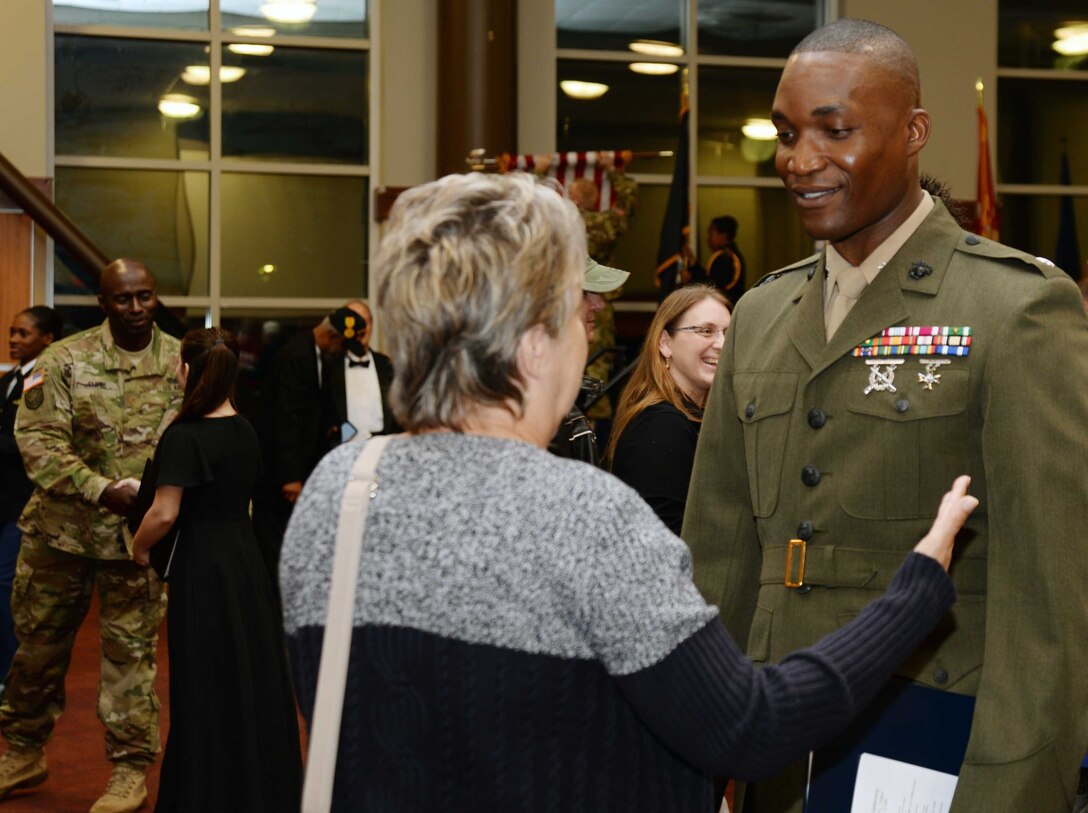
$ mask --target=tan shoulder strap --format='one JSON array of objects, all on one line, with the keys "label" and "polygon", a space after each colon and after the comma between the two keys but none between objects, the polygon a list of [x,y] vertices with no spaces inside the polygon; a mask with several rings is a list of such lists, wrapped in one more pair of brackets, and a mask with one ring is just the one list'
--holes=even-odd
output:
[{"label": "tan shoulder strap", "polygon": [[338,745],[352,634],[356,587],[368,506],[378,490],[376,468],[381,455],[391,436],[377,436],[369,439],[354,465],[342,498],[333,564],[328,610],[322,647],[306,766],[302,805],[302,813],[327,813],[331,807]]}]

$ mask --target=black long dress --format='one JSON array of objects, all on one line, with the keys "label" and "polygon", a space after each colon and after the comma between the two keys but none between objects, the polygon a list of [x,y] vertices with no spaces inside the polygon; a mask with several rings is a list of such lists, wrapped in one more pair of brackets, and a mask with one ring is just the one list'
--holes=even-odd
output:
[{"label": "black long dress", "polygon": [[159,485],[182,486],[181,531],[171,569],[168,618],[170,670],[169,690],[171,723],[163,761],[156,811],[263,813],[298,810],[301,791],[301,761],[297,721],[281,629],[268,576],[255,541],[248,509],[260,466],[259,443],[251,425],[240,416],[201,419],[171,427],[161,440]]}]

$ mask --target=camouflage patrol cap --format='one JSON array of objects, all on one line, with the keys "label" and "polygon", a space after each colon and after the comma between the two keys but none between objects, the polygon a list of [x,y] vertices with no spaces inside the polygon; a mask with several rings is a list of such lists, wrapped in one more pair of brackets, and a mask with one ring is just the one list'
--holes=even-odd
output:
[{"label": "camouflage patrol cap", "polygon": [[583,284],[583,291],[597,293],[608,293],[614,291],[623,285],[630,276],[629,272],[599,264],[591,258],[587,256],[585,278]]}]

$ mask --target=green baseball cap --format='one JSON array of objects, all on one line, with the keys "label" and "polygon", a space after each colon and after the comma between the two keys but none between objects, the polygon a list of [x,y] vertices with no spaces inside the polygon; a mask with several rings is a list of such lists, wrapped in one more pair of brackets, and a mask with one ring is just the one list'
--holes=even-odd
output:
[{"label": "green baseball cap", "polygon": [[598,293],[609,293],[616,290],[624,284],[630,276],[629,272],[599,264],[587,255],[585,278],[583,284],[583,291]]}]

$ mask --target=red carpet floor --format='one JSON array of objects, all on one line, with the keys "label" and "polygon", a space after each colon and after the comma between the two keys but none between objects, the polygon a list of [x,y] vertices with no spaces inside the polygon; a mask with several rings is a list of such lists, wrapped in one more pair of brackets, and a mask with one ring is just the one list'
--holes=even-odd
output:
[{"label": "red carpet floor", "polygon": [[[104,729],[97,717],[97,688],[99,673],[98,603],[96,597],[77,637],[67,678],[67,705],[45,750],[50,776],[43,785],[24,791],[18,791],[0,804],[0,813],[86,813],[105,788],[112,768],[105,756]],[[169,721],[168,698],[168,666],[166,640],[166,622],[160,630],[157,687],[161,705],[161,738],[165,745]],[[153,809],[158,783],[159,761],[148,772],[149,803],[142,809],[149,811]]]}]

